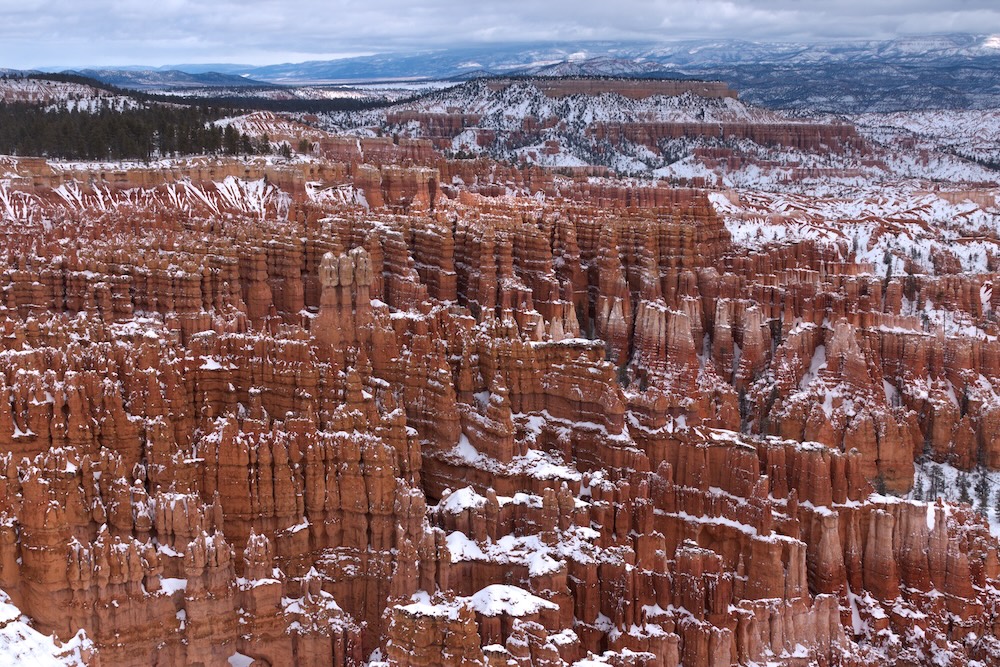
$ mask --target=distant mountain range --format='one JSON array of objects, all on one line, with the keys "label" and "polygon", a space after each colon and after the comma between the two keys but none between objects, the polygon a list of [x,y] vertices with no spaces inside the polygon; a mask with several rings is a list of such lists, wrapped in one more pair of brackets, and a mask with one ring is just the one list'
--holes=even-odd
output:
[{"label": "distant mountain range", "polygon": [[114,68],[106,69],[65,70],[61,73],[82,75],[114,86],[139,90],[155,90],[215,87],[274,87],[274,84],[235,74],[215,72],[216,71],[191,73],[179,70]]},{"label": "distant mountain range", "polygon": [[1000,37],[983,35],[951,34],[878,41],[834,41],[821,43],[757,42],[734,40],[694,40],[668,43],[592,42],[553,44],[513,44],[456,48],[253,67],[232,64],[184,65],[150,69],[128,67],[79,72],[118,86],[146,89],[219,86],[238,87],[402,80],[459,80],[488,76],[625,76],[721,79],[740,91],[743,100],[766,106],[796,110],[845,113],[932,108],[977,108],[1000,107]]}]

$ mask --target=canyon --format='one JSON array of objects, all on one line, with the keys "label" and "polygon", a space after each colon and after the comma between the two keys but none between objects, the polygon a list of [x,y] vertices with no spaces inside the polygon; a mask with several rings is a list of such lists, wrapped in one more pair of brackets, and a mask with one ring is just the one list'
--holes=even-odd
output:
[{"label": "canyon", "polygon": [[[982,506],[911,498],[924,461],[966,470],[1000,471],[1000,224],[995,174],[921,146],[895,156],[867,130],[842,121],[795,119],[743,105],[727,89],[695,83],[687,90],[580,84],[564,80],[546,90],[472,84],[479,105],[430,100],[354,118],[295,119],[266,113],[231,120],[260,134],[316,146],[292,160],[190,158],[127,166],[0,157],[3,270],[0,285],[0,606],[17,641],[54,663],[97,667],[163,665],[413,665],[695,667],[734,665],[987,665],[1000,663],[1000,543]],[[493,150],[563,151],[568,140],[629,153],[644,145],[654,166],[681,140],[699,170],[632,179],[615,173],[615,161],[582,164],[506,159]],[[537,106],[518,116],[494,107],[519,95],[543,105],[616,104],[632,115],[566,117]],[[944,163],[962,166],[948,187],[916,173]]]}]

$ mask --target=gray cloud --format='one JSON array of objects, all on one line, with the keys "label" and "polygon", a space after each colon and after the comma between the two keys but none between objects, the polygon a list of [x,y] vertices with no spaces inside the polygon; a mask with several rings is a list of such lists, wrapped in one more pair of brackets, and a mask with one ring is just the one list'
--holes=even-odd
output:
[{"label": "gray cloud", "polygon": [[757,39],[889,38],[907,34],[942,32],[1000,33],[1000,12],[994,0],[953,0],[949,2],[922,0],[830,0],[821,3],[804,0],[555,0],[481,0],[473,3],[448,0],[305,0],[293,3],[270,0],[222,1],[156,0],[150,3],[131,0],[0,0],[0,66],[24,67],[61,65],[160,64],[187,62],[242,62],[257,64],[328,58],[344,55],[481,43],[599,39],[668,40],[705,37]]}]

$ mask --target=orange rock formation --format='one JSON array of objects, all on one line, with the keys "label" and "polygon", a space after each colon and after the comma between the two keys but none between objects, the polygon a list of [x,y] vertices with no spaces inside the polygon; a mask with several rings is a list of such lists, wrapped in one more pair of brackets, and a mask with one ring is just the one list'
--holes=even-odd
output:
[{"label": "orange rock formation", "polygon": [[[608,664],[659,667],[743,664],[908,665],[939,655],[955,664],[1000,661],[997,540],[969,509],[872,496],[872,484],[903,491],[911,485],[914,457],[924,452],[960,466],[1000,466],[997,339],[950,336],[906,328],[901,300],[929,299],[982,318],[981,277],[959,275],[883,281],[807,242],[764,253],[735,252],[704,191],[572,179],[480,161],[407,168],[391,165],[408,146],[330,142],[323,150],[351,153],[347,164],[316,164],[265,174],[234,163],[186,174],[136,172],[77,181],[51,170],[20,189],[5,187],[0,363],[0,586],[41,631],[69,641],[81,628],[94,643],[93,665],[221,665],[237,653],[263,665],[562,665],[588,657]],[[314,182],[358,197],[319,197]]]}]

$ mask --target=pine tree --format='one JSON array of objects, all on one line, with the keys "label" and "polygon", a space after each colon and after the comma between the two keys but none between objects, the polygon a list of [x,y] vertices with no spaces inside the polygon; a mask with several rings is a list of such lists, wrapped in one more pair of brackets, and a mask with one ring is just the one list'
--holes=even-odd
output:
[{"label": "pine tree", "polygon": [[975,494],[977,502],[977,511],[987,517],[989,512],[988,508],[990,491],[989,481],[984,470],[980,472],[975,485]]},{"label": "pine tree", "polygon": [[939,464],[932,464],[930,468],[930,494],[929,499],[933,501],[937,499],[944,491],[944,474]]},{"label": "pine tree", "polygon": [[969,490],[969,482],[966,473],[960,472],[956,479],[956,484],[958,488],[958,501],[967,504],[971,504],[972,499]]},{"label": "pine tree", "polygon": [[224,152],[228,155],[234,155],[238,153],[240,149],[240,136],[232,125],[227,125],[224,130],[223,143]]}]

